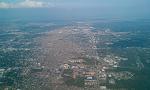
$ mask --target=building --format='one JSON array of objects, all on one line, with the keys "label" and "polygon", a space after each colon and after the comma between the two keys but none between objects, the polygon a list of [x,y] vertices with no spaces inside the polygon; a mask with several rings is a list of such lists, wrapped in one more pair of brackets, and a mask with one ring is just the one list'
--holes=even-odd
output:
[{"label": "building", "polygon": [[86,65],[82,64],[78,64],[78,66],[81,70],[82,69],[86,68]]},{"label": "building", "polygon": [[96,74],[96,72],[92,71],[87,71],[82,73],[84,74],[82,75],[87,76],[95,76]]},{"label": "building", "polygon": [[69,62],[74,63],[83,63],[85,61],[82,59],[74,59],[72,60],[68,60]]},{"label": "building", "polygon": [[97,82],[96,78],[92,76],[90,76],[86,77],[86,79],[84,81],[84,85],[87,86],[92,86],[97,84]]},{"label": "building", "polygon": [[73,71],[72,78],[76,79],[79,74],[78,69],[73,69]]},{"label": "building", "polygon": [[63,67],[65,69],[69,69],[70,67],[70,65],[68,64],[64,64]]},{"label": "building", "polygon": [[107,87],[105,86],[100,86],[100,90],[107,90]]}]

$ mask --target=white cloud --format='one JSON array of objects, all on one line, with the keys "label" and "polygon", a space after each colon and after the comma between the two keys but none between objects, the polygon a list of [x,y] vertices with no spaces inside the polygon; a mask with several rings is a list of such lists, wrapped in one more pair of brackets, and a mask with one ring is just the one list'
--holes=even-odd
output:
[{"label": "white cloud", "polygon": [[20,2],[19,5],[19,7],[27,7],[31,8],[42,7],[46,7],[46,4],[43,2],[32,0],[25,0],[24,2]]},{"label": "white cloud", "polygon": [[12,5],[4,2],[0,2],[0,8],[10,8],[11,6]]},{"label": "white cloud", "polygon": [[48,7],[52,7],[53,5],[52,4],[48,2],[44,2],[35,0],[24,0],[24,1],[13,4],[12,3],[0,2],[0,8],[37,8]]}]

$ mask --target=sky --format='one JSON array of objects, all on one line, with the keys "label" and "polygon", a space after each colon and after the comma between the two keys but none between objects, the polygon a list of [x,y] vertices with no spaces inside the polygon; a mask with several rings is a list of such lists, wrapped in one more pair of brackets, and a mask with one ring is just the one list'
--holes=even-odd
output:
[{"label": "sky", "polygon": [[[121,17],[125,18],[132,17],[140,17],[138,18],[149,17],[150,19],[150,9],[149,11],[150,5],[150,0],[0,0],[0,14],[3,14],[1,9],[5,9],[20,8],[29,8],[27,9],[36,8],[50,8],[48,9],[54,8],[52,9],[61,8],[65,8],[65,11],[61,10],[61,9],[55,14],[51,13],[51,11],[50,10],[48,15],[47,13],[47,16],[52,15],[56,15],[60,14],[61,15],[65,12],[65,14],[72,15],[73,18],[73,14],[79,16],[87,16],[87,17],[91,15],[92,16],[100,16]],[[38,10],[36,11],[42,12],[42,10]],[[68,11],[68,12],[66,11],[67,9]],[[46,15],[46,13],[44,14]]]},{"label": "sky", "polygon": [[149,8],[150,6],[150,0],[0,0],[0,8],[37,8],[41,7],[39,8],[48,7],[99,7],[103,8],[107,7],[108,8],[112,7],[123,8],[123,7],[126,8],[130,7],[137,8]]}]

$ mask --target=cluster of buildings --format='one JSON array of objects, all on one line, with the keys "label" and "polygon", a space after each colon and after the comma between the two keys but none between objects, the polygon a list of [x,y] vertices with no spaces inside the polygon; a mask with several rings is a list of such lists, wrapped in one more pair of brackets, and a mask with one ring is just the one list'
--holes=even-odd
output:
[{"label": "cluster of buildings", "polygon": [[[77,79],[79,77],[85,78],[84,79],[84,85],[86,86],[90,86],[98,84],[97,83],[96,75],[96,71],[93,69],[91,69],[91,66],[85,64],[86,61],[82,59],[70,59],[72,60],[67,60],[69,61],[65,63],[61,65],[60,64],[60,69],[61,69],[60,73],[64,79],[66,77],[72,77],[70,78]],[[71,75],[67,75],[69,74],[63,71],[67,71],[67,70],[71,72],[72,73],[68,73]]]},{"label": "cluster of buildings", "polygon": [[[68,77],[73,79],[74,80],[78,79],[78,77],[80,77],[84,78],[84,87],[100,87],[104,89],[104,90],[106,89],[106,85],[109,84],[113,85],[116,84],[116,80],[124,80],[131,79],[133,75],[133,74],[127,71],[118,72],[110,71],[108,70],[110,69],[119,67],[119,63],[122,59],[125,60],[125,58],[120,57],[113,55],[106,55],[106,57],[105,57],[100,61],[102,62],[99,62],[94,65],[90,65],[86,64],[87,61],[83,59],[71,59],[64,63],[59,66],[59,69],[57,69],[57,74],[60,74],[58,75],[62,77],[60,78],[68,78]],[[93,60],[95,60],[94,58]]]},{"label": "cluster of buildings", "polygon": [[108,55],[103,59],[105,63],[108,63],[106,64],[110,66],[108,67],[119,67],[119,64],[122,59],[123,58],[116,56],[112,55]]}]

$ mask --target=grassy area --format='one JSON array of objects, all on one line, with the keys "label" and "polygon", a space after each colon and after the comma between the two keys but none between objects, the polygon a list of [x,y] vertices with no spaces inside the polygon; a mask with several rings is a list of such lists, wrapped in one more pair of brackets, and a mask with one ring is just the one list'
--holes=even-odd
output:
[{"label": "grassy area", "polygon": [[63,75],[64,74],[72,75],[73,71],[70,69],[66,69],[63,71]]},{"label": "grassy area", "polygon": [[94,64],[98,62],[97,61],[93,59],[87,58],[82,58],[85,60],[84,64],[89,65],[96,65]]},{"label": "grassy area", "polygon": [[84,87],[84,78],[82,77],[77,77],[76,79],[70,78],[68,78],[65,82],[68,86],[72,86],[73,85],[79,87]]}]

